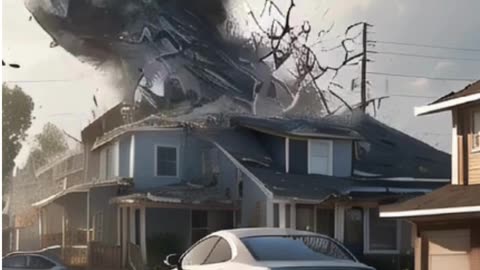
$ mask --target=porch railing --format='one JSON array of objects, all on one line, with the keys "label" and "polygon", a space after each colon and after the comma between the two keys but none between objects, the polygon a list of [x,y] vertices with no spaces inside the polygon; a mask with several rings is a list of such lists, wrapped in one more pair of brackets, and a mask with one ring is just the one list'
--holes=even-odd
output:
[{"label": "porch railing", "polygon": [[45,248],[59,245],[60,247],[62,244],[62,233],[54,233],[50,234],[45,234],[41,236],[41,244],[42,248]]},{"label": "porch railing", "polygon": [[[87,242],[86,231],[82,231],[81,230],[77,231],[67,231],[65,235],[65,246],[86,246]],[[60,245],[58,246],[62,246],[63,242],[63,238],[62,233],[52,233],[50,234],[46,234],[42,235],[41,240],[41,244],[42,248],[45,248]]]},{"label": "porch railing", "polygon": [[121,246],[116,246],[106,245],[102,243],[93,241],[88,243],[88,269],[120,269],[122,261],[121,258]]}]

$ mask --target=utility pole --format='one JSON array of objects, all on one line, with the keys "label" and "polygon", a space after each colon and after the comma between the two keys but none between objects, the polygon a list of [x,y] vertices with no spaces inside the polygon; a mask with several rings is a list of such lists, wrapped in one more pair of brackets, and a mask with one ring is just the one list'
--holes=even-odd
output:
[{"label": "utility pole", "polygon": [[363,26],[362,43],[362,47],[363,53],[361,63],[361,105],[360,107],[364,113],[366,110],[367,105],[366,92],[366,76],[367,56],[367,28],[368,24],[364,21]]}]

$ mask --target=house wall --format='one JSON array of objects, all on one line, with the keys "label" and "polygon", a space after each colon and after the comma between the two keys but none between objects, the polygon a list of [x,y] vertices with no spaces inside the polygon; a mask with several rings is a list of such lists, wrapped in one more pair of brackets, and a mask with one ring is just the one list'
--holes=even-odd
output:
[{"label": "house wall", "polygon": [[452,149],[452,151],[456,151],[457,155],[457,172],[452,172],[457,174],[458,180],[458,184],[480,184],[480,151],[473,150],[473,113],[480,110],[480,104],[476,104],[465,106],[455,109],[453,114],[454,118],[453,122],[457,132],[457,149]]},{"label": "house wall", "polygon": [[334,140],[333,145],[333,176],[346,177],[351,176],[352,168],[352,146],[353,144],[351,140]]},{"label": "house wall", "polygon": [[459,218],[453,219],[451,215],[444,218],[445,219],[430,220],[426,219],[419,221],[414,221],[416,225],[416,234],[413,236],[416,238],[415,253],[415,270],[430,270],[429,265],[430,261],[429,256],[430,243],[429,234],[433,233],[437,235],[458,230],[468,230],[470,239],[468,243],[460,243],[464,246],[470,247],[466,250],[461,250],[459,244],[455,245],[454,249],[450,246],[446,246],[449,241],[439,242],[435,243],[437,247],[447,251],[450,249],[458,254],[465,253],[469,258],[470,269],[480,269],[480,219],[469,217]]},{"label": "house wall", "polygon": [[62,233],[62,224],[63,206],[57,203],[52,203],[50,204],[49,204],[43,208],[44,213],[43,220],[45,224],[43,224],[42,229],[45,235],[46,234],[51,234]]},{"label": "house wall", "polygon": [[246,178],[228,158],[217,150],[215,152],[217,153],[218,159],[219,168],[221,168],[218,177],[218,186],[219,190],[227,192],[227,189],[230,194],[232,200],[236,200],[240,199],[239,194],[239,184],[241,180]]},{"label": "house wall", "polygon": [[[86,209],[87,205],[87,195],[86,191],[81,193],[75,193],[69,194],[62,199],[64,207],[65,205],[65,210],[67,215],[68,225],[69,228],[74,230],[81,229],[85,229],[87,224],[86,223],[86,219],[87,213]],[[61,219],[61,217],[57,215],[56,219]]]},{"label": "house wall", "polygon": [[256,133],[261,143],[269,153],[271,156],[276,167],[283,171],[285,170],[285,138],[283,137],[276,136],[258,132]]},{"label": "house wall", "polygon": [[[178,183],[183,177],[184,171],[182,162],[184,159],[184,148],[185,138],[183,130],[166,130],[162,132],[152,131],[137,132],[135,135],[134,176],[134,186],[135,190],[145,190],[170,184]],[[177,165],[179,174],[177,177],[155,176],[155,145],[162,145],[175,146],[179,148],[178,154],[179,154],[178,160],[181,161]]]},{"label": "house wall", "polygon": [[241,227],[259,227],[266,226],[266,203],[268,199],[265,194],[254,181],[244,175],[243,178],[243,198],[241,204]]},{"label": "house wall", "polygon": [[289,173],[298,174],[308,174],[308,140],[298,140],[289,138]]},{"label": "house wall", "polygon": [[[191,217],[189,209],[177,209],[155,208],[146,208],[146,234],[147,242],[152,239],[166,233],[169,234],[174,234],[178,239],[181,247],[184,251],[190,244]],[[147,248],[148,251],[148,245]]]},{"label": "house wall", "polygon": [[119,175],[122,177],[129,177],[130,173],[130,153],[131,135],[129,136],[122,136],[119,140]]},{"label": "house wall", "polygon": [[90,190],[90,228],[93,228],[93,218],[96,213],[103,212],[103,237],[102,241],[107,244],[116,244],[117,230],[116,232],[117,224],[117,207],[109,203],[109,200],[117,195],[117,189],[119,189],[116,186],[112,187],[106,187],[94,188]]}]

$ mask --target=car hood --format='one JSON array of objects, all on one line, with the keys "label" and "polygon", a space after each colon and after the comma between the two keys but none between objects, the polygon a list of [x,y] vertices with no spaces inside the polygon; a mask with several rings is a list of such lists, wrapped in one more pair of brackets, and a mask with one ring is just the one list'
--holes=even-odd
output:
[{"label": "car hood", "polygon": [[267,261],[261,262],[262,265],[271,269],[282,270],[286,269],[299,270],[311,270],[315,269],[342,270],[375,270],[373,268],[361,263],[347,260],[332,260],[330,261]]}]

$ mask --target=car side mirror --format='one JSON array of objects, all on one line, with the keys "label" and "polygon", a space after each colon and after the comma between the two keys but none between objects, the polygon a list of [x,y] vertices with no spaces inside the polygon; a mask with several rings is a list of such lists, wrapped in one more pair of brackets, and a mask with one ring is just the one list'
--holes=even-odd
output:
[{"label": "car side mirror", "polygon": [[170,267],[174,267],[179,265],[180,261],[180,256],[177,254],[171,254],[167,256],[164,261],[164,264]]}]

